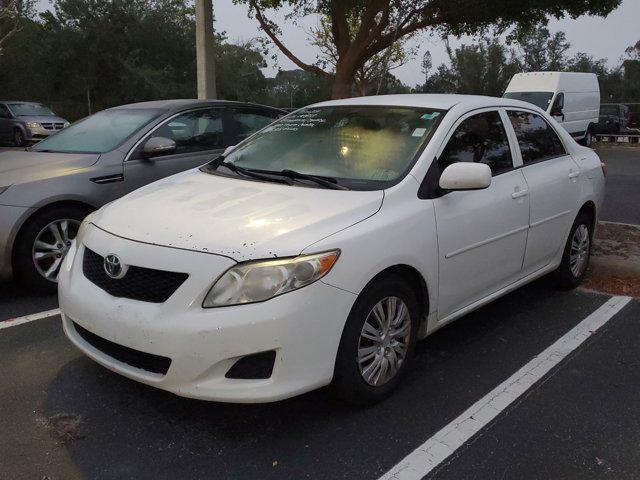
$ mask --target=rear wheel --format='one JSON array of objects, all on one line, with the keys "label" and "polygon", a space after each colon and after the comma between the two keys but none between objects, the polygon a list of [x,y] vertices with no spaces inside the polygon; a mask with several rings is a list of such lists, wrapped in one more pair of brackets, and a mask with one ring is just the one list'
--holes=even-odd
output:
[{"label": "rear wheel", "polygon": [[586,274],[589,262],[591,250],[593,222],[591,217],[582,211],[574,222],[564,249],[562,260],[560,265],[554,274],[557,285],[561,288],[566,289],[576,288],[583,280]]},{"label": "rear wheel", "polygon": [[31,289],[47,292],[54,292],[57,288],[57,279],[59,270],[63,260],[77,234],[81,222],[88,213],[89,209],[77,206],[55,207],[38,213],[26,223],[16,240],[13,255],[13,269],[16,279],[24,286]]},{"label": "rear wheel", "polygon": [[591,128],[589,128],[586,133],[584,138],[582,142],[584,146],[591,148],[593,144],[594,138]]},{"label": "rear wheel", "polygon": [[375,403],[387,397],[398,385],[413,357],[418,331],[419,309],[415,294],[408,284],[399,276],[387,276],[370,285],[360,294],[347,320],[341,340],[336,362],[332,387],[334,393],[340,398],[353,404],[366,404]]}]

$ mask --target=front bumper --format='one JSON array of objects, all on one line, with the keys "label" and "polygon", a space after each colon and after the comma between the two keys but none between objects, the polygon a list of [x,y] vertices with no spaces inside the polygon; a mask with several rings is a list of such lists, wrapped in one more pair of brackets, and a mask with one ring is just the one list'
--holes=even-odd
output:
[{"label": "front bumper", "polygon": [[58,132],[63,129],[46,129],[43,127],[35,127],[37,128],[26,127],[26,140],[31,141],[36,141],[41,140]]},{"label": "front bumper", "polygon": [[[80,350],[102,365],[132,379],[187,397],[210,400],[246,403],[275,401],[299,394],[327,384],[332,380],[335,359],[344,323],[357,296],[320,282],[261,303],[204,310],[200,305],[214,279],[235,262],[225,257],[140,243],[113,236],[90,225],[82,242],[98,254],[116,253],[124,262],[144,267],[189,273],[189,277],[165,303],[157,304],[113,297],[86,279],[82,271],[83,244],[70,251],[59,276],[59,295],[65,333]],[[170,358],[171,364],[166,374],[152,373],[117,360],[89,344],[75,329],[74,322],[90,332],[109,341],[138,351]],[[272,350],[277,353],[272,375],[267,379],[229,379],[225,374],[237,360],[247,355]]]}]

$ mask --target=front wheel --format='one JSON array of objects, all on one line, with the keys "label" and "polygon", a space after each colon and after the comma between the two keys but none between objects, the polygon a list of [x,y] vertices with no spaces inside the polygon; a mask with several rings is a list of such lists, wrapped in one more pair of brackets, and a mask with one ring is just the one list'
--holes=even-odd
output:
[{"label": "front wheel", "polygon": [[341,339],[336,362],[332,386],[333,392],[340,398],[352,404],[371,404],[383,400],[396,388],[412,359],[417,338],[420,311],[415,293],[403,278],[393,275],[379,279],[371,284],[361,293],[348,317]]},{"label": "front wheel", "polygon": [[25,138],[24,134],[21,129],[15,129],[14,131],[13,138],[13,142],[14,146],[19,147],[21,147],[25,145]]},{"label": "front wheel", "polygon": [[586,275],[587,269],[589,263],[591,250],[593,222],[589,215],[584,213],[580,213],[574,222],[564,249],[562,260],[560,265],[554,274],[557,285],[561,288],[566,289],[573,289],[580,285]]},{"label": "front wheel", "polygon": [[13,254],[13,269],[16,279],[24,286],[30,289],[45,292],[54,292],[57,288],[57,279],[60,267],[64,258],[77,234],[80,225],[85,216],[89,213],[88,209],[75,206],[54,207],[38,213],[27,222],[21,231],[16,241]]}]

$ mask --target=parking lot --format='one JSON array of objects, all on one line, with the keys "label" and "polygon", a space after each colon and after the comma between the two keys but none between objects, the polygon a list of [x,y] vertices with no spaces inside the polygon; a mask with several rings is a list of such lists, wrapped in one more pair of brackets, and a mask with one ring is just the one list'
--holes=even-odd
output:
[{"label": "parking lot", "polygon": [[[9,283],[0,284],[0,330],[0,361],[4,367],[0,388],[0,479],[161,478],[378,478],[388,473],[385,478],[568,478],[640,478],[637,468],[640,457],[640,354],[636,345],[640,334],[640,301],[582,289],[564,293],[551,288],[543,278],[449,325],[419,344],[415,365],[396,394],[375,407],[353,408],[333,401],[324,389],[278,403],[257,405],[229,405],[184,399],[137,383],[106,370],[79,353],[64,337],[57,314],[31,321],[23,316],[57,308],[56,296],[30,294]],[[600,220],[640,225],[640,147],[605,147],[598,151],[609,166],[606,200]],[[518,379],[528,378],[525,390],[513,394]],[[459,428],[463,419],[472,419],[470,431]],[[545,369],[539,363],[550,358]],[[584,343],[575,342],[583,334]],[[444,441],[440,434],[450,432]]]}]

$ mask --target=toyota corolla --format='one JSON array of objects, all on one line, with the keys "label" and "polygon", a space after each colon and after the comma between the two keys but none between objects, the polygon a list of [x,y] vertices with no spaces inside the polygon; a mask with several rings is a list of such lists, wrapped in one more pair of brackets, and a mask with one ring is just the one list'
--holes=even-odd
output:
[{"label": "toyota corolla", "polygon": [[341,398],[357,403],[376,402],[390,394],[410,366],[417,341],[451,321],[543,275],[563,289],[578,286],[585,275],[596,221],[604,193],[604,166],[594,151],[578,145],[551,117],[533,105],[509,99],[444,95],[402,95],[359,98],[315,104],[282,118],[204,166],[155,182],[111,203],[85,219],[59,274],[59,293],[65,333],[78,348],[100,364],[130,378],[186,397],[233,402],[275,401],[328,385]]}]

